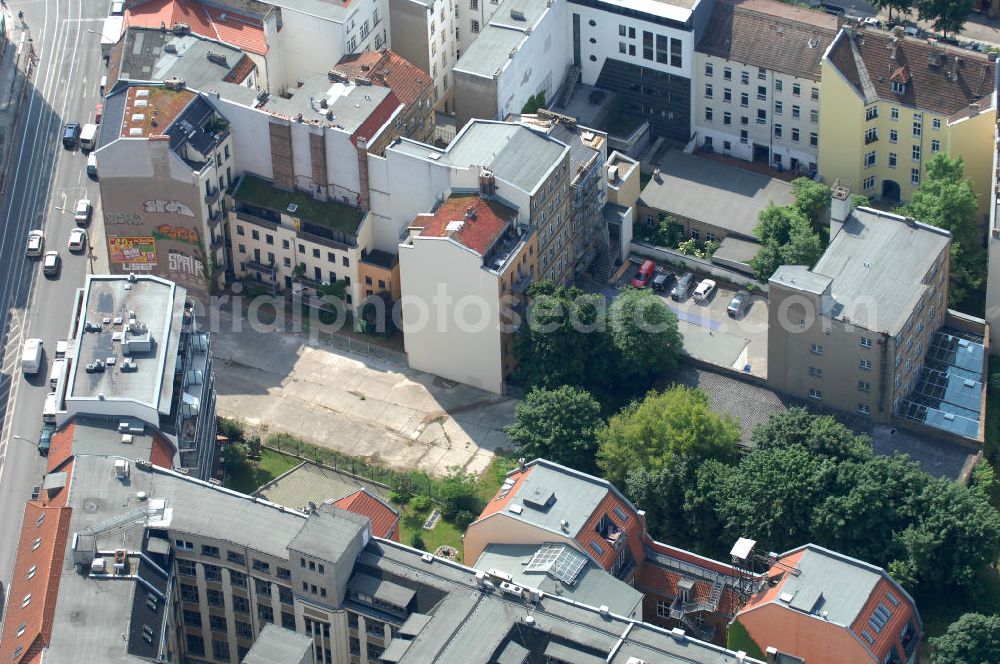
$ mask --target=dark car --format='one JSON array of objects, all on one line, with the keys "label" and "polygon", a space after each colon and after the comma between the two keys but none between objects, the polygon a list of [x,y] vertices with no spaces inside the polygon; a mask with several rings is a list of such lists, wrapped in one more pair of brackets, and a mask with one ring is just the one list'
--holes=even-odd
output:
[{"label": "dark car", "polygon": [[673,285],[676,280],[676,275],[671,272],[660,272],[652,279],[652,286],[653,290],[663,292],[668,291]]},{"label": "dark car", "polygon": [[685,300],[690,296],[696,285],[695,275],[689,272],[680,277],[669,294],[674,301],[681,301]]},{"label": "dark car", "polygon": [[73,149],[77,146],[81,130],[81,125],[78,123],[72,122],[65,125],[62,140],[64,147],[68,149]]},{"label": "dark car", "polygon": [[737,318],[743,316],[750,307],[752,302],[750,295],[746,291],[741,291],[736,293],[730,302],[727,308],[727,312],[730,317]]},{"label": "dark car", "polygon": [[39,436],[38,443],[38,451],[41,456],[48,456],[52,437],[56,429],[56,425],[52,423],[47,423],[42,426]]}]

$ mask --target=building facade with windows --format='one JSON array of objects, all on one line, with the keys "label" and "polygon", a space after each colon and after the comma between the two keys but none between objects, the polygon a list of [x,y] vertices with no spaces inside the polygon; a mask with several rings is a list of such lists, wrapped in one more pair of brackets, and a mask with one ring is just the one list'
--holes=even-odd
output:
[{"label": "building facade with windows", "polygon": [[980,211],[986,215],[991,184],[993,134],[996,121],[996,62],[992,56],[939,44],[931,44],[902,34],[844,27],[824,55],[822,65],[820,175],[829,182],[840,180],[858,193],[891,204],[908,201],[925,173],[925,165],[937,152],[964,159],[964,173],[979,195]]},{"label": "building facade with windows", "polygon": [[896,215],[862,207],[850,211],[849,192],[836,186],[832,204],[831,241],[816,266],[781,266],[769,280],[768,383],[781,392],[883,422],[895,415],[921,381],[926,357],[936,334],[946,322],[951,235],[947,231]]},{"label": "building facade with windows", "polygon": [[697,146],[703,149],[804,174],[815,174],[819,160],[820,62],[823,54],[836,35],[840,18],[769,0],[733,3],[729,0],[718,0],[694,53],[692,104],[691,115]]},{"label": "building facade with windows", "polygon": [[459,57],[459,37],[462,33],[461,24],[458,14],[461,10],[463,0],[388,0],[390,33],[393,50],[433,79],[435,108],[448,112],[454,111],[454,94],[452,70]]}]

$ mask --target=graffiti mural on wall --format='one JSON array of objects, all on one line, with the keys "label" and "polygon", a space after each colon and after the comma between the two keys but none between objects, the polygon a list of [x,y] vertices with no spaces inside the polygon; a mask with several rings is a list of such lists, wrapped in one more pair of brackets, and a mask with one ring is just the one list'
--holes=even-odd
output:
[{"label": "graffiti mural on wall", "polygon": [[169,240],[191,244],[197,246],[201,246],[200,237],[197,230],[185,227],[166,224],[157,225],[153,230],[153,236],[158,240]]},{"label": "graffiti mural on wall", "polygon": [[195,217],[194,213],[190,207],[179,201],[153,200],[148,200],[144,202],[144,211],[150,213],[176,214],[189,217]]}]

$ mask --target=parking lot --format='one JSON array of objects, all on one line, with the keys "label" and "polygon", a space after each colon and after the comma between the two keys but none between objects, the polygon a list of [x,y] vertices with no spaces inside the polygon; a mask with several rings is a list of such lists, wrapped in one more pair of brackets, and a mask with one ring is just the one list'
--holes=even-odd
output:
[{"label": "parking lot", "polygon": [[[684,340],[684,349],[690,356],[717,366],[745,370],[754,375],[766,378],[767,340],[767,323],[768,317],[766,296],[751,295],[751,305],[744,315],[734,319],[727,315],[728,303],[739,289],[731,285],[720,283],[710,297],[705,301],[699,302],[690,297],[678,302],[671,299],[669,291],[657,292],[678,317],[678,326]],[[626,287],[636,275],[639,265],[633,262],[617,284],[618,288]],[[663,266],[666,270],[674,271],[679,278],[682,272],[673,270],[670,266]],[[697,283],[705,277],[695,274]]]}]

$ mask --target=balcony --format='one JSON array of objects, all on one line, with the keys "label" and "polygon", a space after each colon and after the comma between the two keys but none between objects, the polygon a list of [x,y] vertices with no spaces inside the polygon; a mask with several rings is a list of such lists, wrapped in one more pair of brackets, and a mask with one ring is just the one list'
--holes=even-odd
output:
[{"label": "balcony", "polygon": [[281,224],[277,221],[268,219],[250,212],[238,206],[235,213],[238,220],[253,224],[272,230],[276,230]]},{"label": "balcony", "polygon": [[277,270],[275,264],[267,264],[254,260],[249,260],[244,263],[245,269],[256,272],[267,278],[272,282],[276,280]]},{"label": "balcony", "polygon": [[208,224],[211,229],[217,227],[222,218],[222,213],[218,209],[212,208],[209,213],[208,218]]},{"label": "balcony", "polygon": [[205,197],[205,201],[207,205],[214,205],[218,201],[221,196],[222,191],[217,185],[206,190]]}]

